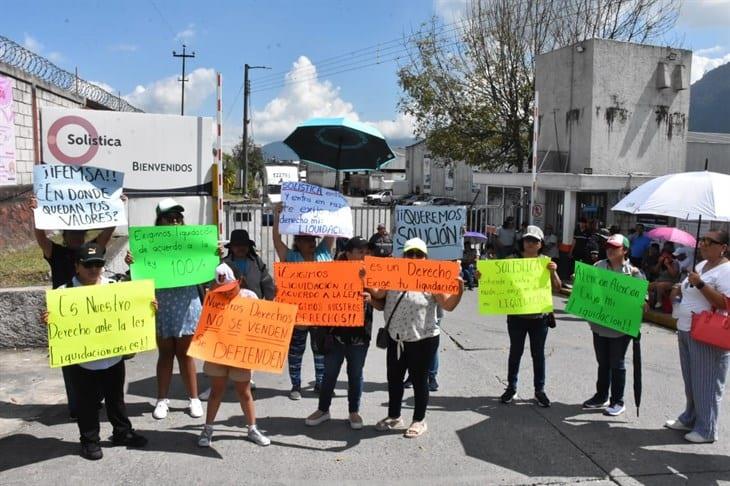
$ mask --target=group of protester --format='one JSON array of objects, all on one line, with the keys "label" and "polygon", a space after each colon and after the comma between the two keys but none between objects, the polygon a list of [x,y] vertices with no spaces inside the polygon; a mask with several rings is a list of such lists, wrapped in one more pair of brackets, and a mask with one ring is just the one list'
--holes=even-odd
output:
[{"label": "group of protester", "polygon": [[[317,410],[304,420],[307,426],[316,426],[330,419],[330,409],[336,381],[343,363],[347,361],[349,426],[353,429],[363,429],[363,420],[359,413],[363,384],[363,370],[372,335],[373,310],[383,311],[387,334],[386,357],[388,393],[388,414],[374,426],[381,431],[405,428],[404,437],[417,438],[428,430],[425,418],[430,392],[429,372],[438,356],[440,312],[456,309],[464,290],[464,280],[459,278],[459,291],[453,295],[373,289],[363,291],[364,326],[353,328],[296,326],[290,344],[288,361],[292,400],[302,399],[301,365],[308,335],[314,356],[315,390],[319,395]],[[725,255],[728,248],[728,233],[711,230],[700,242],[702,261],[679,283],[669,289],[678,305],[678,337],[687,408],[665,427],[685,431],[689,442],[713,442],[718,438],[718,412],[728,368],[730,353],[695,341],[689,333],[692,314],[713,308],[724,309],[726,296],[730,296],[730,265]],[[142,448],[148,440],[133,430],[125,410],[123,395],[125,370],[123,358],[117,357],[64,367],[70,415],[78,420],[83,458],[101,459],[98,409],[103,398],[113,430],[112,443]],[[189,399],[188,411],[195,419],[203,416],[203,406],[199,398],[194,360],[186,355],[202,309],[202,297],[197,286],[156,290],[157,328],[157,399],[152,416],[161,420],[169,414],[168,393],[176,358]],[[107,228],[87,244],[84,231],[63,231],[63,246],[50,241],[44,230],[36,230],[36,237],[51,268],[54,287],[109,284],[101,272],[105,263],[105,249],[114,228]],[[546,392],[545,345],[549,328],[556,326],[553,313],[507,315],[509,340],[508,383],[500,401],[510,404],[516,395],[520,362],[528,335],[534,371],[534,399],[539,406],[551,406]],[[273,300],[276,286],[247,231],[236,229],[220,252],[226,251],[211,287],[229,285],[243,297]],[[393,248],[384,225],[369,241],[357,236],[350,239],[340,254],[333,256],[334,238],[295,234],[290,248],[279,233],[280,204],[276,206],[272,235],[277,256],[281,262],[325,262],[334,260],[361,260],[368,254],[387,256]],[[582,405],[587,409],[600,409],[610,415],[619,415],[625,410],[623,396],[625,384],[625,355],[631,337],[591,324],[598,368],[595,394]],[[211,380],[205,424],[197,443],[203,447],[211,445],[215,418],[228,380],[233,381],[248,425],[248,439],[266,447],[271,441],[257,428],[250,370],[206,362],[203,370]],[[511,240],[505,237],[497,249],[502,258],[533,258],[543,254],[555,240],[536,226],[526,226]],[[607,237],[603,246],[606,257],[593,262],[598,267],[643,279],[646,273],[630,259],[634,242],[617,232]],[[155,225],[184,225],[184,207],[169,198],[161,200],[156,207]],[[403,257],[418,260],[428,259],[429,247],[416,237],[404,243]],[[410,425],[406,428],[401,413],[404,389],[410,382],[413,386],[415,407]],[[552,289],[562,288],[555,261],[547,261]],[[126,262],[131,265],[135,255],[127,254]]]}]

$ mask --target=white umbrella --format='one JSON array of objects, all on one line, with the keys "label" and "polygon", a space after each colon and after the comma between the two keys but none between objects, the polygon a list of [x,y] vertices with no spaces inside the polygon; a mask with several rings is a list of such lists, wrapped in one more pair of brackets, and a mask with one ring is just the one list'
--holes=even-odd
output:
[{"label": "white umbrella", "polygon": [[627,212],[633,214],[649,214],[667,216],[690,221],[698,221],[697,236],[699,241],[699,231],[702,220],[711,221],[730,221],[730,175],[706,171],[671,174],[656,178],[643,184],[626,196],[614,206],[611,210]]},{"label": "white umbrella", "polygon": [[656,178],[643,184],[622,199],[612,210],[627,212],[633,214],[650,214],[674,217],[679,219],[695,221],[701,220],[712,221],[730,221],[730,175],[705,171],[672,174]]}]

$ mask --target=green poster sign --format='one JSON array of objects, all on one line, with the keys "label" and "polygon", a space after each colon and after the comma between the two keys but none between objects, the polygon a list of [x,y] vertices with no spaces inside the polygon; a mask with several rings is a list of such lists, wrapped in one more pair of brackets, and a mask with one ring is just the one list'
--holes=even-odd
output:
[{"label": "green poster sign", "polygon": [[194,285],[215,279],[215,269],[221,260],[217,253],[218,243],[217,229],[215,225],[173,225],[167,226],[129,227],[129,243],[134,262],[131,266],[132,280],[151,279],[155,280],[155,288],[168,288]]},{"label": "green poster sign", "polygon": [[638,335],[643,315],[643,307],[648,287],[648,282],[642,279],[580,263],[576,263],[574,280],[572,292],[565,310],[569,313],[605,327],[634,337]]},{"label": "green poster sign", "polygon": [[476,265],[480,273],[478,302],[480,314],[535,314],[551,312],[553,308],[550,274],[547,268],[550,259],[542,257],[540,258],[523,258],[492,260],[479,260]]}]

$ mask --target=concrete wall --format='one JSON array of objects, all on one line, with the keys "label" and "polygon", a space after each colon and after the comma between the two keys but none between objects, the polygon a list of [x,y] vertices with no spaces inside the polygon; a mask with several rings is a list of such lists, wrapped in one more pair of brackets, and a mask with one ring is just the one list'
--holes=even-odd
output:
[{"label": "concrete wall", "polygon": [[[708,170],[721,173],[730,174],[730,134],[696,134],[690,133],[687,145],[686,171],[700,171],[705,169],[705,159],[708,159]],[[700,135],[717,136],[711,137],[699,137]]]},{"label": "concrete wall", "polygon": [[[589,168],[594,174],[625,175],[629,173],[646,173],[660,175],[683,170],[689,106],[689,86],[692,51],[604,40],[594,39],[538,56],[536,87],[540,96],[539,110],[541,127],[538,145],[540,152],[560,150],[568,156],[568,172],[580,173]],[[660,61],[664,66],[668,87],[658,88]],[[563,170],[553,165],[552,170]]]},{"label": "concrete wall", "polygon": [[42,347],[47,345],[47,333],[45,325],[41,323],[40,316],[45,307],[45,287],[27,287],[24,288],[0,289],[0,348]]}]

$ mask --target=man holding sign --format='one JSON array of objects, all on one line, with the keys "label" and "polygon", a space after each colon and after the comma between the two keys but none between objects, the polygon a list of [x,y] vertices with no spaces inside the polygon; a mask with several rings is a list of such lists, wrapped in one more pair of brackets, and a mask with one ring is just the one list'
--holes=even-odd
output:
[{"label": "man holding sign", "polygon": [[[108,418],[113,427],[112,444],[133,447],[144,447],[148,440],[134,431],[127,415],[124,399],[125,366],[122,357],[110,348],[106,350],[97,350],[90,346],[91,353],[84,344],[84,353],[88,354],[109,355],[113,356],[79,363],[67,367],[73,388],[77,392],[78,408],[78,425],[80,433],[81,456],[90,460],[102,459],[103,455],[100,445],[100,430],[98,406],[100,391],[104,398]],[[101,285],[111,283],[101,275],[104,264],[105,249],[101,246],[93,243],[86,243],[78,250],[76,264],[76,274],[70,283],[60,288]],[[52,305],[50,294],[46,319],[49,324],[49,342],[51,359],[54,360],[54,344],[91,335],[90,326],[77,325],[65,327],[55,322],[67,314],[75,315],[85,311],[75,304],[65,307],[59,298],[57,305]],[[116,327],[121,328],[123,321],[119,320],[116,324],[104,320],[103,324],[94,326],[96,334],[110,332]],[[94,298],[86,298],[86,312],[93,313],[112,304],[98,302],[96,307]],[[142,327],[153,324],[140,315],[129,322],[124,321],[124,326],[132,328]],[[128,301],[114,298],[114,302],[125,311]],[[150,298],[150,305],[157,304]],[[68,358],[72,363],[78,360]],[[137,347],[142,351],[145,346]],[[114,349],[121,349],[120,345]]]},{"label": "man holding sign", "polygon": [[[583,403],[583,409],[594,410],[604,409],[604,415],[617,416],[625,412],[624,391],[626,378],[625,357],[632,336],[638,336],[642,315],[642,309],[648,285],[642,272],[630,263],[627,257],[630,245],[629,240],[620,234],[614,234],[606,242],[607,259],[599,261],[592,267],[577,262],[574,287],[565,311],[589,320],[593,336],[593,342],[598,368],[598,374],[595,395]],[[642,280],[642,282],[632,282],[632,278]],[[614,276],[609,272],[616,272],[621,276]],[[600,269],[609,271],[595,271]]]}]

